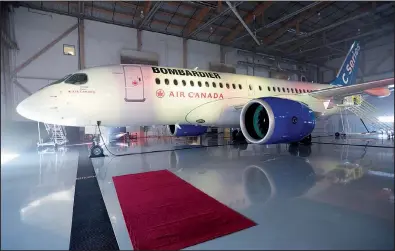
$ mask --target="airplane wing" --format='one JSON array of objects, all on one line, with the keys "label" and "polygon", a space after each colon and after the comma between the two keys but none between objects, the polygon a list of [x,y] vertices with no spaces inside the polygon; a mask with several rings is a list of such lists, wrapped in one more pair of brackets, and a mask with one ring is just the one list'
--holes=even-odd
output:
[{"label": "airplane wing", "polygon": [[320,99],[325,100],[334,98],[336,99],[357,94],[359,94],[364,91],[369,90],[376,88],[388,86],[394,84],[394,78],[387,78],[389,79],[378,80],[359,84],[329,88],[311,92],[310,91],[309,95],[317,99]]}]

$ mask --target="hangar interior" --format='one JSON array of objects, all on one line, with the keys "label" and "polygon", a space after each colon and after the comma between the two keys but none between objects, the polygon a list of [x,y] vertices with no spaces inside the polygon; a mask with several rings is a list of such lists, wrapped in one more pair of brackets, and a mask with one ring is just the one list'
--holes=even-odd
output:
[{"label": "hangar interior", "polygon": [[[363,95],[359,105],[316,122],[311,145],[292,146],[287,144],[259,145],[236,142],[232,139],[232,128],[208,127],[205,134],[195,137],[171,137],[166,125],[117,128],[102,128],[108,142],[106,157],[89,159],[87,145],[96,127],[66,127],[27,120],[16,112],[17,104],[35,92],[73,72],[99,66],[123,64],[138,64],[201,70],[324,84],[334,80],[354,40],[361,44],[357,84],[394,77],[394,2],[378,1],[257,2],[253,1],[132,1],[21,1],[16,2],[1,2],[1,149],[2,249],[161,249],[318,249],[394,248],[394,143],[393,139],[394,107],[393,81],[390,95],[385,97]],[[133,216],[126,212],[125,196],[139,205],[145,205],[138,193],[122,194],[114,184],[123,184],[121,178],[133,174],[153,173],[166,170],[203,193],[191,189],[197,203],[206,196],[225,206],[222,216],[238,212],[234,226],[210,219],[200,218],[201,222],[187,221],[190,227],[184,226],[185,236],[177,226],[173,232],[159,231],[156,223],[171,228],[166,219],[151,218],[157,221],[133,227]],[[186,201],[179,209],[185,217],[197,217]],[[162,195],[171,203],[175,196],[171,193]],[[169,173],[161,173],[163,179],[172,178]],[[124,135],[111,141],[113,136],[118,133]],[[220,233],[213,237],[210,228]],[[203,231],[202,222],[208,223]],[[87,102],[81,109],[89,107]]]}]

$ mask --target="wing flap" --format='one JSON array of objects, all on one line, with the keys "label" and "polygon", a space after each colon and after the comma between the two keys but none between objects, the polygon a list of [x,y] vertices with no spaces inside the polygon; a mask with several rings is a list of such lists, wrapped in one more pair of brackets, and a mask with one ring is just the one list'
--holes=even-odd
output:
[{"label": "wing flap", "polygon": [[394,78],[390,78],[386,79],[374,81],[359,84],[329,88],[311,92],[310,91],[309,95],[317,99],[325,100],[330,99],[337,98],[341,98],[352,95],[359,94],[367,90],[378,88],[386,86],[393,85],[394,83]]}]

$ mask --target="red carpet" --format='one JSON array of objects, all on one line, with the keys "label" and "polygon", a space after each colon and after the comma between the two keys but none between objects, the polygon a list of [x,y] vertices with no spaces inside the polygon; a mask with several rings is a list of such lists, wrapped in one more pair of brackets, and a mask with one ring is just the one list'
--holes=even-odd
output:
[{"label": "red carpet", "polygon": [[136,250],[178,250],[245,229],[256,225],[254,222],[217,201],[199,190],[167,170],[157,171],[113,177],[114,183],[127,228],[134,248]]}]

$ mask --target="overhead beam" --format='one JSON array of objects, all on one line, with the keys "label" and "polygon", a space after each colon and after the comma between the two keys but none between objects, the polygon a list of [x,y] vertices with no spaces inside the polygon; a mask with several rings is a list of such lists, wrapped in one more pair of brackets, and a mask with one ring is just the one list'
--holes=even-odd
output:
[{"label": "overhead beam", "polygon": [[272,2],[264,2],[259,4],[254,10],[254,11],[248,13],[244,21],[243,19],[239,14],[232,4],[228,1],[225,1],[240,21],[241,22],[229,35],[222,39],[226,43],[228,43],[243,30],[243,26],[253,38],[258,45],[260,44],[260,43],[253,33],[251,31],[248,26],[248,24],[252,22],[255,16],[256,17],[261,15],[274,3]]},{"label": "overhead beam", "polygon": [[[160,8],[163,3],[162,1],[157,1],[159,2],[155,2],[154,6],[151,8],[147,14],[144,14],[144,16],[143,20],[139,23],[138,28],[139,29],[141,29],[148,24],[152,19],[155,14]],[[143,8],[145,9],[148,7],[146,6]]]},{"label": "overhead beam", "polygon": [[292,39],[291,39],[281,42],[276,43],[267,47],[266,48],[266,49],[270,49],[283,45],[287,44],[292,43],[301,39],[303,39],[324,31],[328,30],[349,22],[355,20],[371,15],[372,15],[372,11],[377,12],[385,9],[392,5],[394,3],[388,3],[390,4],[383,5],[376,9],[368,11],[346,19],[343,19],[337,22],[310,32],[304,35],[301,35]]},{"label": "overhead beam", "polygon": [[[176,14],[161,10],[157,10],[156,14],[168,17],[173,17],[174,15],[174,18],[182,19],[185,21],[190,21],[197,20],[193,17],[190,17],[186,15],[179,13]],[[95,7],[90,7],[86,6],[89,10],[89,11],[93,10],[93,11],[105,14],[109,14],[111,15],[114,13],[111,11],[106,9]],[[117,17],[130,20],[134,20],[132,15],[120,12],[116,12],[113,16]],[[129,2],[125,3],[126,2],[117,2],[117,6],[118,5],[126,7],[135,7],[136,11],[143,10],[142,8],[139,8]],[[212,24],[211,26],[216,29],[220,29],[228,32],[232,30],[232,29],[227,27],[215,25],[216,24]],[[51,12],[64,14],[64,13],[56,11],[57,10],[47,9],[43,9],[39,7],[37,7],[37,9]],[[67,2],[62,2],[60,1],[56,3],[58,4],[66,6],[68,6]],[[98,21],[98,20],[89,16],[84,16],[85,19],[89,19],[93,20]],[[69,5],[72,6],[76,6],[77,4],[73,2],[70,2]],[[133,26],[133,28],[137,28],[139,26]],[[167,5],[171,2],[166,2]],[[73,16],[75,15],[70,15]]]},{"label": "overhead beam", "polygon": [[331,4],[331,2],[320,2],[320,4],[316,5],[305,13],[305,14],[299,17],[289,21],[282,26],[283,27],[279,29],[274,33],[268,37],[263,40],[264,41],[263,45],[267,45],[271,43],[284,34],[291,27],[295,27],[298,22],[300,23],[316,14],[316,12],[322,9]]},{"label": "overhead beam", "polygon": [[151,1],[145,1],[144,5],[143,14],[146,15],[147,15],[147,12],[148,14],[152,3]]},{"label": "overhead beam", "polygon": [[[301,13],[319,4],[321,2],[313,2],[313,3],[287,15],[268,24],[260,28],[255,31],[257,33],[264,29],[266,29],[276,25],[282,22],[287,20],[292,17]],[[247,33],[233,40],[232,42],[235,42],[249,35]]]},{"label": "overhead beam", "polygon": [[198,26],[207,15],[209,13],[210,9],[209,7],[205,7],[200,10],[199,11],[196,15],[196,19],[190,21],[190,22],[185,30],[184,29],[183,35],[185,36],[189,36],[194,29]]},{"label": "overhead beam", "polygon": [[26,67],[32,62],[47,51],[51,48],[57,43],[61,40],[68,35],[78,27],[78,23],[68,29],[63,33],[55,39],[52,41],[39,51],[23,63],[21,64],[17,67],[16,68],[13,73],[14,76],[19,72]]},{"label": "overhead beam", "polygon": [[[204,29],[211,25],[212,26],[215,27],[217,27],[211,24],[213,24],[216,21],[221,17],[224,15],[229,13],[230,11],[231,13],[231,9],[230,7],[228,8],[214,17],[209,20],[202,25],[197,28],[197,29],[188,35],[191,37],[195,35]],[[244,2],[241,1],[234,4],[234,6],[235,8]],[[217,26],[218,27],[216,28],[222,28],[221,26]],[[230,27],[229,30],[231,30]]]}]

